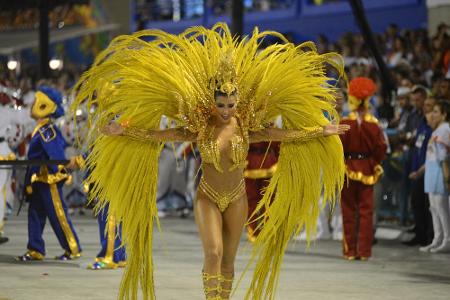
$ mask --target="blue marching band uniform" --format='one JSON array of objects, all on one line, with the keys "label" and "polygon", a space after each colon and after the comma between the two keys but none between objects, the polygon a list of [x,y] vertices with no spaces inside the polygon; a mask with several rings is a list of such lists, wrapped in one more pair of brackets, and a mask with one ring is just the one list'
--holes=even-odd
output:
[{"label": "blue marching band uniform", "polygon": [[121,247],[122,242],[121,239],[121,227],[116,224],[114,216],[108,216],[108,207],[106,206],[102,211],[98,212],[97,217],[99,228],[101,248],[100,252],[98,253],[94,263],[88,265],[88,269],[114,269],[118,267],[125,267],[126,261],[125,247]]},{"label": "blue marching band uniform", "polygon": [[[88,269],[96,270],[103,269],[114,269],[120,267],[124,267],[126,264],[126,258],[125,247],[121,247],[122,242],[121,237],[121,227],[115,220],[114,216],[108,214],[108,205],[101,210],[97,212],[97,219],[99,227],[100,240],[101,248],[96,258],[94,263],[88,265]],[[76,156],[74,161],[80,170],[85,168],[87,158],[89,153],[87,152],[82,155]],[[89,193],[89,185],[85,186],[85,191]],[[86,179],[89,174],[89,170],[87,170]]]},{"label": "blue marching band uniform", "polygon": [[[64,166],[60,165],[45,165],[43,166],[30,166],[26,173],[25,182],[27,197],[29,203],[28,218],[28,251],[23,255],[16,258],[21,261],[42,260],[45,256],[45,243],[42,236],[47,217],[61,246],[65,250],[64,254],[55,258],[62,260],[67,260],[80,257],[82,250],[77,235],[67,211],[67,206],[63,200],[62,185],[71,178]],[[36,93],[35,101],[32,107],[32,117],[37,120],[38,124],[32,134],[28,152],[28,159],[39,160],[66,160],[65,153],[66,142],[57,126],[51,122],[51,118],[57,118],[65,114],[62,105],[62,94],[51,87],[41,86]]]},{"label": "blue marching band uniform", "polygon": [[[20,261],[43,260],[45,256],[45,243],[42,237],[47,217],[48,218],[61,246],[66,251],[55,259],[68,260],[80,257],[82,250],[75,230],[67,212],[67,206],[63,199],[62,187],[65,182],[69,181],[71,177],[63,165],[46,165],[44,166],[30,166],[26,173],[25,182],[27,197],[29,203],[28,220],[28,239],[27,252],[23,255],[16,258]],[[51,118],[57,118],[65,114],[62,105],[62,96],[60,92],[50,87],[42,86],[37,90],[35,101],[32,107],[32,117],[39,121],[33,133],[29,146],[28,155],[28,160],[66,160],[65,154],[66,142],[57,126],[51,122]],[[121,247],[121,227],[117,225],[113,216],[108,216],[108,206],[97,214],[100,235],[101,249],[94,263],[88,265],[88,269],[112,269],[125,266],[126,262],[125,248]],[[81,169],[85,168],[88,152],[82,155],[73,157],[76,166]]]}]

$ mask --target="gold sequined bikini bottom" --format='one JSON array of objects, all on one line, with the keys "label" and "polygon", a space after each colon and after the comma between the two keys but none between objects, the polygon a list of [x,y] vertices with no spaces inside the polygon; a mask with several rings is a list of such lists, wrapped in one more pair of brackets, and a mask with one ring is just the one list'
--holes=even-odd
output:
[{"label": "gold sequined bikini bottom", "polygon": [[215,203],[221,212],[224,212],[227,207],[233,202],[239,198],[245,191],[245,182],[243,178],[238,185],[232,190],[228,192],[218,192],[213,188],[202,178],[199,183],[199,187],[205,194],[209,199]]}]

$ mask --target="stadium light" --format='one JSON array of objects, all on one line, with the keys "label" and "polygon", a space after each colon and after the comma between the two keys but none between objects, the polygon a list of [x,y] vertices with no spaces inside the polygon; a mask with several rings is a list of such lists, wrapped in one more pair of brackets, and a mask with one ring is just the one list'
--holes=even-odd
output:
[{"label": "stadium light", "polygon": [[15,59],[9,59],[7,63],[7,68],[12,71],[16,69],[18,66],[18,61]]},{"label": "stadium light", "polygon": [[63,65],[63,63],[61,59],[52,58],[49,62],[49,65],[50,69],[55,70],[61,70]]}]

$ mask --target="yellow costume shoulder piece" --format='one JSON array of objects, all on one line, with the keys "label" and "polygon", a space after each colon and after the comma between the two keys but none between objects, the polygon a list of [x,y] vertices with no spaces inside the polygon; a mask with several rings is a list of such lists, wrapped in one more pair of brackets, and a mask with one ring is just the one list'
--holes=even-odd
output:
[{"label": "yellow costume shoulder piece", "polygon": [[370,113],[366,113],[364,117],[364,121],[371,123],[373,123],[378,124],[379,122],[377,118],[371,114]]},{"label": "yellow costume shoulder piece", "polygon": [[341,119],[344,120],[349,120],[353,121],[357,120],[357,114],[355,112],[351,112],[347,115],[349,116],[345,116]]},{"label": "yellow costume shoulder piece", "polygon": [[[371,123],[379,124],[377,123],[379,122],[377,118],[368,112],[367,111],[364,115],[364,121]],[[357,120],[357,113],[353,112],[352,112],[347,116],[342,118],[342,120],[353,120],[351,121]]]}]

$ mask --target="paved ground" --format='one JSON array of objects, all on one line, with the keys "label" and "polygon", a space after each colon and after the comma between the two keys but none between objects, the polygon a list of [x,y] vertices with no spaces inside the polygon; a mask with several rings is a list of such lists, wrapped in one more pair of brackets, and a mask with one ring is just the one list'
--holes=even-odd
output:
[{"label": "paved ground", "polygon": [[[303,244],[294,244],[287,253],[281,275],[277,299],[284,300],[321,300],[410,299],[450,299],[450,255],[434,255],[421,253],[415,248],[407,248],[394,241],[382,240],[374,247],[374,258],[368,262],[349,262],[341,259],[341,246],[339,242],[331,241],[318,241],[306,252]],[[84,299],[112,300],[116,298],[122,270],[90,271],[85,269],[98,250],[98,233],[95,219],[88,216],[73,218],[84,249],[83,258],[72,262],[55,262],[50,258],[62,252],[49,226],[46,230],[45,237],[47,244],[48,258],[44,262],[22,263],[14,262],[13,256],[24,253],[26,242],[26,221],[24,212],[21,217],[13,217],[7,224],[7,232],[11,239],[9,243],[0,246],[0,300],[57,299],[57,300]],[[195,226],[192,219],[181,219],[169,218],[162,221],[164,230],[163,235],[156,234],[155,258],[156,266],[156,283],[157,299],[168,300],[178,300],[203,299],[200,275],[202,256]],[[249,245],[243,240],[237,262],[238,275],[244,266],[248,256],[244,248]],[[237,291],[234,300],[242,299],[250,278],[250,272],[244,279]]]}]

